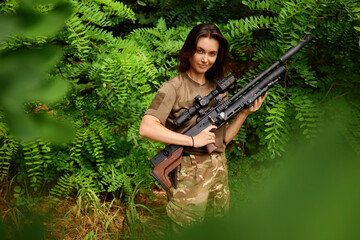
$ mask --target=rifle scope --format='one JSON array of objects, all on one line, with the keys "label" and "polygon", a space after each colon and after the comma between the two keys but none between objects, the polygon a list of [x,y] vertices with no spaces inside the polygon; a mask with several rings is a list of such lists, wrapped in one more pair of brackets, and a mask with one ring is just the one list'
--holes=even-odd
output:
[{"label": "rifle scope", "polygon": [[209,104],[211,100],[215,98],[217,102],[221,102],[221,98],[218,94],[224,93],[235,84],[235,80],[234,76],[231,75],[225,78],[224,78],[217,83],[217,85],[216,89],[206,96],[202,98],[199,94],[195,98],[195,106],[183,111],[178,117],[174,119],[174,124],[179,127],[180,126],[185,122],[191,119],[195,114],[199,113],[200,116],[203,116],[206,112],[202,109]]}]

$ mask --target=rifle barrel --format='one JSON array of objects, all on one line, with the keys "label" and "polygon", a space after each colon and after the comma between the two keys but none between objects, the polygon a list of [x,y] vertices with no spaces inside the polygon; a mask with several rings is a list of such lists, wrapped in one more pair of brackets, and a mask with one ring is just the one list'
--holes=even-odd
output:
[{"label": "rifle barrel", "polygon": [[237,98],[246,91],[257,82],[264,77],[270,73],[273,69],[277,68],[280,64],[284,62],[289,58],[296,53],[303,47],[313,39],[315,38],[311,35],[307,35],[304,40],[304,41],[299,42],[296,46],[293,47],[275,62],[275,63],[265,70],[259,75],[233,96],[232,100]]},{"label": "rifle barrel", "polygon": [[307,35],[304,40],[304,41],[299,42],[296,46],[293,47],[279,59],[282,62],[284,62],[293,55],[297,52],[314,38],[312,35]]}]

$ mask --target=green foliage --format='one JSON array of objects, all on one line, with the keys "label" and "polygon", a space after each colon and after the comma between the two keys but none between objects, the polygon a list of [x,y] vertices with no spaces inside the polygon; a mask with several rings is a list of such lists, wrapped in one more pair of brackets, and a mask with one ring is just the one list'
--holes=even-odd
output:
[{"label": "green foliage", "polygon": [[281,9],[281,6],[279,5],[279,1],[264,1],[257,0],[253,1],[243,1],[241,2],[252,10],[258,10],[256,11],[263,10],[268,11],[276,13],[279,13]]},{"label": "green foliage", "polygon": [[[240,81],[243,85],[256,76],[268,67],[293,46],[306,34],[313,34],[315,40],[286,62],[287,72],[284,81],[271,90],[264,107],[259,111],[261,115],[266,109],[267,113],[263,119],[252,116],[253,120],[249,120],[250,127],[254,127],[259,138],[259,154],[255,153],[251,157],[257,161],[261,161],[279,156],[286,151],[290,134],[300,131],[310,142],[317,134],[317,129],[321,126],[320,119],[327,111],[321,107],[331,96],[345,93],[349,98],[356,97],[356,90],[349,89],[353,87],[358,89],[358,71],[354,69],[359,65],[359,48],[357,42],[357,34],[354,27],[359,23],[355,14],[360,4],[354,1],[241,1],[253,12],[254,16],[230,21],[225,27],[227,36],[232,47],[233,59],[240,65],[246,66],[249,70],[244,72]],[[251,143],[245,143],[245,150],[249,144],[249,150],[253,147]],[[255,32],[259,30],[262,32],[262,36]],[[235,139],[240,146],[244,144]],[[267,151],[260,147],[266,145]],[[242,39],[248,39],[252,42],[247,42]],[[234,151],[233,147],[228,151]],[[253,139],[249,135],[248,139]],[[259,157],[260,152],[263,157]]]},{"label": "green foliage", "polygon": [[[149,222],[155,215],[153,211],[143,204],[135,203],[135,195],[139,192],[139,188],[141,181],[131,190],[131,195],[129,196],[129,200],[128,209],[125,210],[125,215],[123,223],[128,229],[130,237],[134,239],[145,238],[153,238],[157,237],[150,225]],[[141,214],[140,210],[144,210],[149,213],[150,213],[151,217],[145,217]]]},{"label": "green foliage", "polygon": [[[230,43],[232,72],[237,76],[239,89],[267,68],[307,34],[311,33],[316,39],[285,63],[287,71],[283,79],[272,88],[262,108],[248,118],[227,150],[231,171],[231,184],[235,185],[238,179],[250,185],[259,183],[269,171],[263,170],[287,151],[290,141],[311,141],[317,136],[322,116],[332,116],[338,113],[325,106],[336,105],[338,97],[351,104],[352,117],[351,130],[347,131],[347,138],[352,148],[359,152],[360,119],[358,102],[354,101],[360,92],[359,59],[359,2],[354,0],[298,1],[277,0],[273,1],[234,1],[216,0],[186,1],[179,7],[174,7],[175,1],[127,1],[128,4],[111,0],[70,0],[73,11],[67,18],[57,22],[58,34],[45,23],[34,30],[10,35],[5,23],[18,19],[23,22],[21,3],[26,1],[8,1],[0,3],[1,14],[8,18],[0,19],[1,46],[0,75],[1,96],[0,139],[0,173],[2,181],[14,178],[22,191],[48,194],[52,203],[69,196],[75,196],[91,200],[93,195],[106,195],[130,202],[125,222],[136,236],[139,205],[134,205],[134,194],[159,187],[147,173],[152,167],[149,161],[163,145],[138,136],[138,128],[143,114],[163,82],[176,75],[177,55],[191,27],[200,22],[215,22]],[[18,141],[16,135],[20,131],[27,131],[27,121],[23,122],[29,116],[37,119],[34,124],[44,131],[41,118],[54,117],[73,126],[75,135],[62,131],[65,135],[74,136],[71,141],[61,144],[55,144],[39,138],[27,143]],[[49,17],[61,12],[62,2],[56,0],[54,4],[41,4],[28,12],[39,14],[39,22],[47,21]],[[146,20],[133,9],[144,9],[144,5],[157,8],[153,25],[144,27],[137,19]],[[57,83],[65,81],[70,91],[63,97],[65,86]],[[61,45],[61,50],[51,47],[55,44]],[[301,133],[299,139],[294,139],[294,133]],[[342,109],[339,103],[335,109]],[[14,126],[12,119],[17,119]],[[12,118],[12,110],[16,110]]]},{"label": "green foliage", "polygon": [[128,19],[133,21],[136,19],[133,11],[121,2],[116,2],[109,0],[81,1],[73,0],[74,7],[76,8],[77,12],[81,14],[81,20],[85,22],[90,22],[102,27],[113,26],[121,22],[125,19]]},{"label": "green foliage", "polygon": [[30,187],[32,187],[34,191],[38,190],[42,183],[44,183],[44,176],[47,169],[51,162],[50,156],[48,154],[51,150],[47,143],[39,140],[38,141],[24,144],[22,149],[24,156],[24,168],[25,168],[24,172],[27,176],[26,177],[30,182]]},{"label": "green foliage", "polygon": [[258,16],[250,16],[250,17],[237,20],[230,20],[227,25],[224,29],[229,30],[231,34],[230,35],[234,37],[235,36],[248,33],[252,31],[269,28],[273,23],[277,21],[277,19],[273,17],[265,16],[262,15]]},{"label": "green foliage", "polygon": [[218,9],[226,7],[226,1],[222,0],[205,0],[195,1],[188,0],[182,2],[180,7],[177,1],[168,1],[168,3],[164,10],[166,12],[162,15],[166,20],[174,26],[191,26],[201,22],[216,22],[220,23],[226,21],[230,14],[225,11],[218,11]]},{"label": "green foliage", "polygon": [[[0,122],[0,141],[1,145],[0,150],[0,178],[2,181],[6,180],[9,176],[9,171],[11,163],[14,159],[14,157],[18,151],[19,146],[19,142],[15,139],[15,137],[10,134],[8,129],[4,122]],[[1,120],[1,115],[0,118]]]},{"label": "green foliage", "polygon": [[287,142],[288,128],[289,128],[287,123],[284,119],[286,118],[285,114],[286,110],[286,106],[284,102],[280,101],[280,102],[274,104],[271,109],[267,109],[269,114],[266,118],[266,123],[264,124],[268,127],[264,130],[267,134],[265,138],[268,142],[268,149],[270,152],[272,158],[274,158],[276,155],[281,156],[281,152],[285,152],[285,147]]},{"label": "green foliage", "polygon": [[65,92],[67,87],[65,82],[55,76],[47,77],[46,72],[57,62],[61,56],[61,49],[53,44],[49,44],[48,39],[56,34],[64,25],[64,20],[71,12],[69,4],[63,1],[54,1],[48,6],[46,2],[33,4],[32,1],[24,0],[19,1],[7,1],[1,5],[1,11],[5,13],[0,19],[0,90],[1,99],[0,102],[6,117],[8,125],[12,133],[23,140],[32,140],[40,137],[64,137],[58,135],[57,132],[61,127],[52,119],[47,116],[38,115],[34,116],[27,114],[24,109],[24,104],[29,101],[39,100],[43,102],[50,103],[55,101],[62,97]]},{"label": "green foliage", "polygon": [[302,130],[302,134],[308,139],[312,139],[317,136],[318,129],[320,126],[320,120],[323,119],[323,113],[310,98],[305,95],[301,96],[297,95],[295,95],[297,99],[291,99],[291,101],[294,105],[293,106],[295,110],[297,113],[295,117],[295,119],[299,121],[300,124],[299,129]]},{"label": "green foliage", "polygon": [[74,188],[75,184],[75,177],[74,175],[66,174],[57,179],[57,185],[53,187],[50,191],[50,200],[52,204],[54,203],[58,200],[62,198],[67,197]]}]

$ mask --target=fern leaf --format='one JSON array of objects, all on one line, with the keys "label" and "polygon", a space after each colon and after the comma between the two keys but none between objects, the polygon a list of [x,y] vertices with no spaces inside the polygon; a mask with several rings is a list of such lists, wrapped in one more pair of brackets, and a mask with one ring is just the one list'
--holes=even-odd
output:
[{"label": "fern leaf", "polygon": [[76,176],[68,173],[67,173],[57,179],[57,184],[51,189],[49,195],[50,205],[52,206],[58,201],[62,198],[66,198],[76,186],[75,183]]},{"label": "fern leaf", "polygon": [[15,154],[18,152],[19,144],[17,140],[12,136],[8,134],[8,130],[6,126],[0,120],[0,173],[0,180],[4,180],[8,178],[9,170],[10,166]]}]

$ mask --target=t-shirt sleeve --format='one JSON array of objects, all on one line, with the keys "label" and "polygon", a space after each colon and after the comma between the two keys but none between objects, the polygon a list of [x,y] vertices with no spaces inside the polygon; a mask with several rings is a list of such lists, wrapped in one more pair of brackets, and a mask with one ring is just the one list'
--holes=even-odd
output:
[{"label": "t-shirt sleeve", "polygon": [[175,87],[171,84],[167,82],[165,82],[158,90],[156,95],[149,107],[145,113],[145,115],[150,115],[154,116],[160,120],[163,125],[165,125],[167,119],[175,103],[176,99],[176,91]]}]

